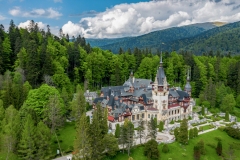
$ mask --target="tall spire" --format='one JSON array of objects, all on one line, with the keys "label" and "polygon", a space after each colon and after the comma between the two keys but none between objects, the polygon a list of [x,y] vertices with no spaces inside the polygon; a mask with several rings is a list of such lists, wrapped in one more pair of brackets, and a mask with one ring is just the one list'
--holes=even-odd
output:
[{"label": "tall spire", "polygon": [[162,59],[162,50],[161,52],[161,56],[160,60],[161,58],[160,63],[160,67],[164,66],[161,64],[163,64]]},{"label": "tall spire", "polygon": [[133,77],[133,70],[131,70],[130,76]]},{"label": "tall spire", "polygon": [[191,92],[190,78],[190,70],[188,67],[187,80],[184,90],[189,93]]},{"label": "tall spire", "polygon": [[190,73],[188,68],[187,78],[187,82],[191,81],[190,80]]}]

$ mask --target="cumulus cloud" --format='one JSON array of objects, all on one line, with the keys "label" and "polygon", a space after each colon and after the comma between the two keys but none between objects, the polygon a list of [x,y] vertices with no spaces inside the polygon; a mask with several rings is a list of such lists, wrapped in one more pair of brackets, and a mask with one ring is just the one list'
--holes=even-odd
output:
[{"label": "cumulus cloud", "polygon": [[13,16],[31,17],[43,17],[50,18],[54,19],[55,18],[57,19],[62,16],[62,14],[52,8],[44,9],[38,8],[40,9],[34,9],[30,11],[24,11],[20,9],[22,8],[18,7],[14,7],[13,9],[9,10],[9,14],[11,14]]},{"label": "cumulus cloud", "polygon": [[190,24],[216,21],[231,22],[238,21],[240,18],[240,10],[238,9],[240,5],[240,1],[234,0],[154,0],[152,1],[127,4],[127,3],[117,5],[107,9],[103,12],[98,13],[94,16],[90,17],[81,18],[78,23],[74,23],[70,21],[63,25],[62,29],[64,33],[68,33],[71,37],[73,35],[75,36],[79,34],[88,38],[110,38],[114,37],[135,36],[147,33],[153,31],[167,28],[175,26],[189,25]]}]

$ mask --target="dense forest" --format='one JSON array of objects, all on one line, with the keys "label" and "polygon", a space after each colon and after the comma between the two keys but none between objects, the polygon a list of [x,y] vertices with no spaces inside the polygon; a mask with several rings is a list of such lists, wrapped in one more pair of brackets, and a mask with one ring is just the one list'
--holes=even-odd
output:
[{"label": "dense forest", "polygon": [[[125,51],[120,49],[118,54],[114,54],[108,50],[104,50],[97,48],[93,48],[86,42],[84,37],[79,36],[69,41],[69,36],[63,34],[60,29],[59,36],[52,35],[49,25],[47,31],[39,29],[38,24],[32,21],[26,29],[18,28],[12,20],[8,29],[6,29],[0,24],[0,138],[0,152],[6,153],[7,157],[16,155],[25,159],[48,159],[53,155],[51,150],[52,136],[57,137],[55,130],[62,126],[67,118],[73,117],[78,123],[86,123],[86,117],[82,116],[82,121],[76,113],[76,106],[81,105],[84,101],[82,96],[84,90],[88,89],[93,90],[100,90],[101,86],[121,85],[129,76],[130,71],[134,70],[134,76],[140,78],[145,78],[154,80],[160,59],[160,53],[156,54],[152,54],[150,49],[137,49]],[[231,113],[240,117],[240,113],[233,109],[240,106],[240,56],[225,55],[219,51],[217,52],[207,52],[201,56],[196,56],[190,52],[163,52],[163,62],[168,82],[172,86],[184,86],[186,82],[186,74],[189,67],[191,68],[191,83],[193,90],[192,97],[201,99],[199,101],[214,112],[227,110]],[[104,143],[99,144],[95,144],[96,138],[103,139],[107,131],[106,126],[106,121],[99,121],[95,118],[96,123],[89,127],[93,129],[99,128],[99,135],[93,136],[88,145],[102,148],[97,145],[104,145]],[[80,113],[85,112],[86,108],[85,104]],[[77,92],[77,100],[73,95]],[[95,116],[106,117],[106,115],[97,115]],[[106,141],[111,138],[107,137]]]}]

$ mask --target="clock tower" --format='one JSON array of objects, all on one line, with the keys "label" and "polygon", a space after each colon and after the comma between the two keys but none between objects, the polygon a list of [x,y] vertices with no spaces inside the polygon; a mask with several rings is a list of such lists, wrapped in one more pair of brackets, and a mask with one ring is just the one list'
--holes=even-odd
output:
[{"label": "clock tower", "polygon": [[162,117],[162,111],[168,109],[168,102],[169,88],[169,84],[167,82],[167,78],[166,78],[163,66],[162,57],[162,53],[161,55],[160,66],[159,66],[155,80],[153,84],[152,85],[152,98],[154,102],[153,103],[153,107],[159,110],[158,118],[157,118],[159,122],[159,120],[163,120]]}]

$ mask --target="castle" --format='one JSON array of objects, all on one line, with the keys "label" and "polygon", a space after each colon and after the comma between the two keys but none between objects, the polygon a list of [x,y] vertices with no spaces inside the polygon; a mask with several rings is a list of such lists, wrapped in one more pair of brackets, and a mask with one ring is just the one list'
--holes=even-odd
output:
[{"label": "castle", "polygon": [[102,107],[107,107],[109,112],[108,118],[110,129],[114,123],[123,122],[126,117],[133,122],[137,122],[141,119],[145,121],[150,121],[151,117],[156,118],[158,122],[163,121],[166,125],[172,121],[183,120],[181,119],[187,118],[192,115],[191,90],[189,71],[187,77],[187,82],[184,88],[183,92],[180,87],[175,87],[171,88],[167,81],[167,78],[164,71],[162,59],[162,55],[161,57],[160,64],[154,82],[148,79],[141,79],[135,78],[132,72],[131,73],[129,79],[121,86],[102,87],[100,97],[94,99],[93,104],[93,108],[95,108],[97,103],[100,103]]}]

